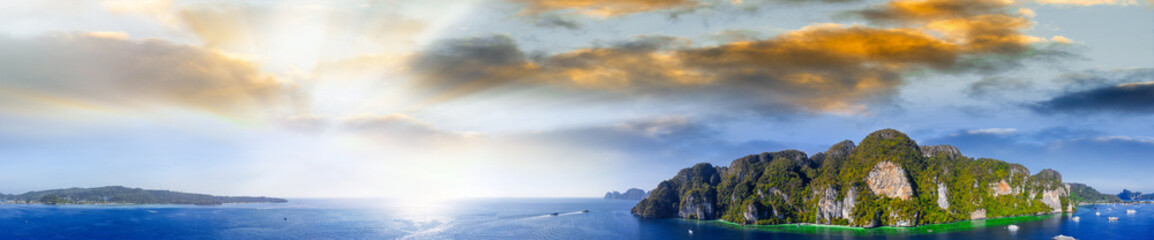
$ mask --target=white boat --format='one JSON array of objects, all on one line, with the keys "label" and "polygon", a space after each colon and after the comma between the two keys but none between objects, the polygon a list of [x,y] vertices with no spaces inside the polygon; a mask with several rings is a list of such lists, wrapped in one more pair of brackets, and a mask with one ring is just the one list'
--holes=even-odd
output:
[{"label": "white boat", "polygon": [[1126,213],[1129,214],[1135,214],[1136,212],[1136,210],[1132,209],[1126,210]]},{"label": "white boat", "polygon": [[1080,221],[1080,217],[1079,217],[1076,216],[1071,219],[1075,222],[1076,222]]},{"label": "white boat", "polygon": [[1019,228],[1019,226],[1015,225],[1011,225],[1007,226],[1007,228],[1009,231],[1017,231]]},{"label": "white boat", "polygon": [[688,233],[692,235],[693,233],[693,231],[692,230],[688,230]]},{"label": "white boat", "polygon": [[1096,216],[1100,216],[1100,212],[1096,212],[1095,214]]},{"label": "white boat", "polygon": [[1108,217],[1108,221],[1115,222],[1113,221],[1118,221],[1118,217]]},{"label": "white boat", "polygon": [[1060,235],[1058,235],[1052,238],[1054,240],[1076,240],[1076,239],[1070,236]]}]

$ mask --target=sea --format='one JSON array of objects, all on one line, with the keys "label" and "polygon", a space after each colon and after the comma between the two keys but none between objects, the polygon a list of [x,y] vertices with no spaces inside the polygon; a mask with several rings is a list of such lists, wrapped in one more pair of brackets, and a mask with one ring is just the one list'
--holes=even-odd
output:
[{"label": "sea", "polygon": [[[287,203],[230,204],[215,206],[167,205],[40,205],[8,204],[0,205],[0,239],[936,239],[1049,239],[1061,234],[1080,239],[1154,239],[1154,205],[1084,205],[1075,213],[972,221],[912,228],[885,228],[865,229],[806,225],[742,226],[723,222],[676,219],[640,219],[628,212],[637,201],[584,198],[556,198],[552,199],[478,199],[443,201],[407,201],[383,199],[292,199]],[[1009,230],[1010,224],[1018,226],[1018,230]]]}]

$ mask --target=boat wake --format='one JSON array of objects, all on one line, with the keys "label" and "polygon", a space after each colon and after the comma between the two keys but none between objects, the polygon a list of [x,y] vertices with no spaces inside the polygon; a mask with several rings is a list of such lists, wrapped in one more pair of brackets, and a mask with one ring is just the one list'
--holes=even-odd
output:
[{"label": "boat wake", "polygon": [[506,216],[501,216],[497,219],[512,219],[535,218],[543,218],[552,217],[565,216],[583,214],[587,213],[589,211],[583,210],[581,211],[561,212],[557,212],[537,214],[510,215]]}]

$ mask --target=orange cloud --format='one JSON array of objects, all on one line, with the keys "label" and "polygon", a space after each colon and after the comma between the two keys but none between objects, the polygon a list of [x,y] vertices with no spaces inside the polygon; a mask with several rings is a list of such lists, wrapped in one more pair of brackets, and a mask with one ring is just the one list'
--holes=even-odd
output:
[{"label": "orange cloud", "polygon": [[1035,1],[1043,4],[1062,5],[1089,6],[1098,5],[1136,5],[1139,3],[1134,0],[1037,0]]},{"label": "orange cloud", "polygon": [[511,0],[526,5],[523,14],[536,15],[545,12],[553,11],[574,10],[585,15],[603,17],[610,17],[650,11],[661,10],[690,8],[701,4],[695,0]]},{"label": "orange cloud", "polygon": [[421,76],[421,82],[433,83],[457,96],[500,86],[531,84],[550,84],[591,89],[606,89],[629,93],[664,94],[716,94],[740,96],[753,105],[768,106],[782,104],[806,109],[839,113],[859,113],[865,111],[863,103],[887,99],[903,81],[903,74],[921,69],[929,69],[950,72],[997,69],[981,61],[1003,61],[993,65],[1010,65],[1032,52],[1032,43],[1046,40],[1021,33],[1032,24],[1005,0],[981,0],[961,2],[950,0],[898,0],[854,13],[880,25],[895,25],[891,28],[818,24],[766,39],[737,41],[715,46],[693,47],[687,40],[669,37],[649,37],[605,47],[580,49],[549,55],[529,57],[506,37],[496,36],[485,41],[469,40],[452,41],[428,53],[417,54],[414,68]]},{"label": "orange cloud", "polygon": [[1013,4],[1013,0],[973,0],[969,1],[949,0],[894,0],[886,4],[863,10],[853,12],[873,22],[886,23],[913,24],[924,23],[928,21],[947,19],[962,18],[980,15],[1006,13]]},{"label": "orange cloud", "polygon": [[198,47],[174,44],[159,40],[131,40],[122,35],[103,33],[84,34],[63,34],[30,39],[0,38],[0,50],[10,57],[0,61],[0,84],[13,91],[32,93],[40,99],[64,99],[89,105],[119,108],[130,108],[146,106],[175,106],[200,109],[221,114],[249,114],[292,104],[293,86],[261,71],[256,63],[230,57],[223,53]]}]

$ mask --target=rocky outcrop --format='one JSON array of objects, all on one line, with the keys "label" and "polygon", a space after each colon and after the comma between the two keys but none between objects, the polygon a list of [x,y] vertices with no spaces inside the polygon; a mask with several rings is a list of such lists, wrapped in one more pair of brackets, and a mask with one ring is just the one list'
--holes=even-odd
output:
[{"label": "rocky outcrop", "polygon": [[678,216],[682,218],[693,219],[716,219],[715,200],[705,192],[691,192],[681,203],[678,212]]},{"label": "rocky outcrop", "polygon": [[847,191],[847,195],[843,200],[843,205],[842,203],[843,208],[842,217],[846,219],[850,222],[855,222],[855,219],[852,213],[856,206],[857,192],[858,192],[856,187],[852,187],[851,189]]},{"label": "rocky outcrop", "polygon": [[936,191],[937,193],[937,205],[942,209],[947,210],[949,209],[948,194],[948,189],[944,183],[939,183],[938,182]]},{"label": "rocky outcrop", "polygon": [[930,145],[928,146],[921,146],[919,147],[923,156],[927,158],[931,158],[938,155],[940,153],[944,153],[948,159],[950,159],[962,157],[960,150],[953,146],[949,145]]},{"label": "rocky outcrop", "polygon": [[987,213],[985,209],[980,209],[970,213],[970,220],[985,219],[986,217],[986,213]]},{"label": "rocky outcrop", "polygon": [[1007,181],[1003,180],[1000,180],[999,182],[991,184],[992,194],[995,196],[1017,194]]},{"label": "rocky outcrop", "polygon": [[915,216],[906,217],[902,217],[896,212],[890,212],[889,217],[894,226],[905,227],[910,227],[916,225],[916,220],[918,217],[915,212]]},{"label": "rocky outcrop", "polygon": [[815,217],[816,219],[816,223],[827,224],[831,224],[833,219],[844,218],[843,213],[843,206],[842,201],[838,201],[837,196],[837,191],[832,188],[828,187],[816,194],[819,196],[817,210]]},{"label": "rocky outcrop", "polygon": [[603,198],[604,199],[627,200],[640,200],[645,198],[649,195],[644,190],[635,188],[631,188],[624,193],[616,192],[618,191],[607,192]]},{"label": "rocky outcrop", "polygon": [[908,200],[913,194],[913,192],[906,174],[906,171],[895,163],[888,161],[882,161],[877,164],[869,173],[866,179],[866,182],[871,190],[876,194],[889,197],[896,198],[903,200]]},{"label": "rocky outcrop", "polygon": [[1051,212],[1063,212],[1064,207],[1061,202],[1061,198],[1068,195],[1068,191],[1064,188],[1049,190],[1042,192],[1042,202],[1053,209]]}]

